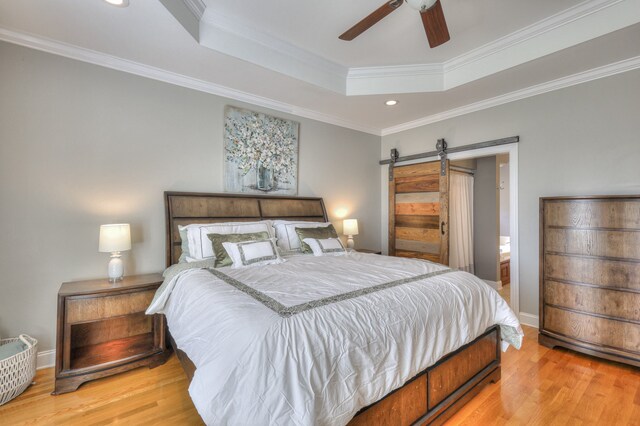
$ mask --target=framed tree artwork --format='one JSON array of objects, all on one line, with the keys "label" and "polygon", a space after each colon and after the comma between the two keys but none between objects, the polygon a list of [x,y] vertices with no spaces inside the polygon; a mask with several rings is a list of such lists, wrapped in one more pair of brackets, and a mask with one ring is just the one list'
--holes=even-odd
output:
[{"label": "framed tree artwork", "polygon": [[299,122],[284,119],[253,111],[227,106],[225,110],[224,140],[225,176],[225,191],[237,193],[269,194],[278,195],[297,195],[298,155]]}]

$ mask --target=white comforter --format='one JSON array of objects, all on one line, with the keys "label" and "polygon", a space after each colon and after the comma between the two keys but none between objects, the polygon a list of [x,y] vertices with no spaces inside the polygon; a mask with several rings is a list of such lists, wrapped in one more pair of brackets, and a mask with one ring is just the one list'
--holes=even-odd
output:
[{"label": "white comforter", "polygon": [[189,392],[198,411],[207,424],[257,425],[344,425],[362,408],[379,400],[448,353],[473,340],[495,323],[502,325],[503,335],[519,348],[522,332],[518,320],[503,299],[485,283],[468,273],[448,270],[443,266],[427,262],[367,254],[351,253],[347,256],[331,257],[294,256],[282,264],[240,269],[224,268],[212,272],[206,269],[189,269],[169,278],[159,290],[147,313],[165,312],[172,336],[197,367]]}]

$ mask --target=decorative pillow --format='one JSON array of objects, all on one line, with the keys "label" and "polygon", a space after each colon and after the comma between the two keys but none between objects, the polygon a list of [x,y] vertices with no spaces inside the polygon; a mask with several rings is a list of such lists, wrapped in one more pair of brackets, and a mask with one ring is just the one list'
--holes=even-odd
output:
[{"label": "decorative pillow", "polygon": [[270,221],[262,221],[258,222],[229,222],[209,224],[193,224],[186,226],[188,244],[189,248],[188,250],[189,254],[185,261],[190,262],[211,258],[214,258],[213,246],[210,239],[208,238],[208,234],[242,234],[260,232],[267,232],[270,238],[274,236],[274,231]]},{"label": "decorative pillow", "polygon": [[233,268],[238,268],[250,266],[260,266],[270,264],[277,264],[285,261],[279,255],[274,239],[267,239],[261,240],[235,243],[231,242],[226,242],[222,243],[233,263]]},{"label": "decorative pillow", "polygon": [[208,237],[211,241],[215,259],[214,267],[217,268],[232,265],[232,261],[223,245],[224,242],[235,242],[233,243],[241,242],[263,240],[268,240],[270,237],[269,232],[260,232],[241,234],[215,234],[217,233],[208,234]]},{"label": "decorative pillow", "polygon": [[330,224],[327,226],[311,228],[307,228],[295,227],[295,231],[301,243],[302,253],[312,253],[312,250],[309,245],[304,242],[305,238],[320,239],[326,239],[333,238],[337,240],[338,236],[332,224]]},{"label": "decorative pillow", "polygon": [[325,227],[332,224],[328,222],[316,222],[290,221],[278,220],[273,222],[273,226],[275,229],[275,235],[277,238],[278,247],[285,251],[297,251],[301,249],[301,242],[295,230],[296,227],[301,228],[310,228]]},{"label": "decorative pillow", "polygon": [[345,255],[347,252],[339,238],[318,239],[314,238],[306,238],[302,241],[308,245],[315,256],[320,256],[331,255],[335,256],[340,255]]},{"label": "decorative pillow", "polygon": [[189,246],[187,232],[187,226],[178,226],[179,233],[181,240],[181,254],[178,262],[181,263],[187,262],[187,257],[189,257]]}]

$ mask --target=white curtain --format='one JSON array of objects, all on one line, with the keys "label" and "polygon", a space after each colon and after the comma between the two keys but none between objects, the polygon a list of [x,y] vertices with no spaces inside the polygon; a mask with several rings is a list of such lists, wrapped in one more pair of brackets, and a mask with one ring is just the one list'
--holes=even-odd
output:
[{"label": "white curtain", "polygon": [[450,256],[449,263],[450,267],[469,272],[474,273],[473,230],[473,197],[474,179],[473,175],[452,171],[450,177],[449,205],[450,211]]}]

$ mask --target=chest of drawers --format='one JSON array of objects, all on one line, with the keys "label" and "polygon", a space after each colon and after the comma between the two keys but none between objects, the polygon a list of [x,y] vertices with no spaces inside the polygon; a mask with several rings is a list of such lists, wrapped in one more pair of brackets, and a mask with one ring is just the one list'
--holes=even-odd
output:
[{"label": "chest of drawers", "polygon": [[539,342],[549,347],[560,346],[585,353],[633,365],[640,366],[640,196],[612,196],[608,197],[593,197],[541,198],[540,203],[540,319]]}]

